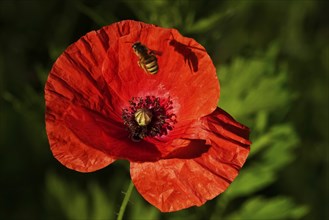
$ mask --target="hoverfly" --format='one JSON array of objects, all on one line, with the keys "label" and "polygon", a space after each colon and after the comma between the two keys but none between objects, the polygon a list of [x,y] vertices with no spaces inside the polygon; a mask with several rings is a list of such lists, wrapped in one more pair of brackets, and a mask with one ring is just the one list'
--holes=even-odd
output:
[{"label": "hoverfly", "polygon": [[157,73],[159,68],[158,67],[157,59],[153,51],[150,50],[144,45],[139,42],[135,42],[132,46],[133,49],[135,53],[139,58],[138,65],[147,73],[152,74],[152,75]]}]

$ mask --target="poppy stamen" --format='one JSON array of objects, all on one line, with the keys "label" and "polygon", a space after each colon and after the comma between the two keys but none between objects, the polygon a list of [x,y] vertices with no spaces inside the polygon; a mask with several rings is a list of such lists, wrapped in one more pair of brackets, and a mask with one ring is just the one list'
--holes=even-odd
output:
[{"label": "poppy stamen", "polygon": [[173,108],[172,106],[173,102],[168,98],[166,99],[153,96],[146,96],[145,98],[139,97],[134,97],[129,101],[130,107],[123,109],[122,116],[123,122],[130,134],[131,139],[134,141],[143,139],[148,136],[151,137],[166,135],[168,134],[168,131],[173,129],[173,126],[176,122],[176,115],[172,112]]}]

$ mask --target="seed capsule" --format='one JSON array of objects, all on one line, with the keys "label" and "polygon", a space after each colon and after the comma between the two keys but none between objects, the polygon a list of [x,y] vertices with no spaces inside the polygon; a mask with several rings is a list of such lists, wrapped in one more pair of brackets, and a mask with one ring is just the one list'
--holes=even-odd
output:
[{"label": "seed capsule", "polygon": [[150,110],[142,108],[143,109],[139,109],[135,112],[134,117],[135,115],[135,119],[138,124],[138,125],[142,126],[146,126],[151,122],[152,118],[152,114]]}]

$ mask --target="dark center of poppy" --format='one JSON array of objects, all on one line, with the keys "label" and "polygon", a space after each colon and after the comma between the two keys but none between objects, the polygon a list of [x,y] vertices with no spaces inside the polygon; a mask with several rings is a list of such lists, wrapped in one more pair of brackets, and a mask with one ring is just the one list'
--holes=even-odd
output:
[{"label": "dark center of poppy", "polygon": [[139,141],[148,136],[151,137],[166,135],[168,131],[173,129],[173,126],[176,122],[176,115],[172,111],[173,109],[172,104],[173,104],[170,98],[161,98],[153,96],[146,96],[145,98],[139,97],[134,97],[129,101],[130,107],[123,109],[122,117],[124,124],[127,128],[130,133],[130,136],[133,141]]}]

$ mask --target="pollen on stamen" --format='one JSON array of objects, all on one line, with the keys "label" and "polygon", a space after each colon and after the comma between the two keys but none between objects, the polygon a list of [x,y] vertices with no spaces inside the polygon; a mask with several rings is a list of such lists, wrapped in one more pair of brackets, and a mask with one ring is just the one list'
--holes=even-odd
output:
[{"label": "pollen on stamen", "polygon": [[176,122],[176,116],[173,112],[172,101],[168,98],[161,98],[153,96],[146,96],[145,98],[141,97],[133,97],[129,102],[129,107],[122,110],[122,118],[125,126],[130,133],[130,138],[134,141],[139,141],[147,137],[151,137],[160,136],[168,134],[168,131],[173,129],[174,125]]}]

